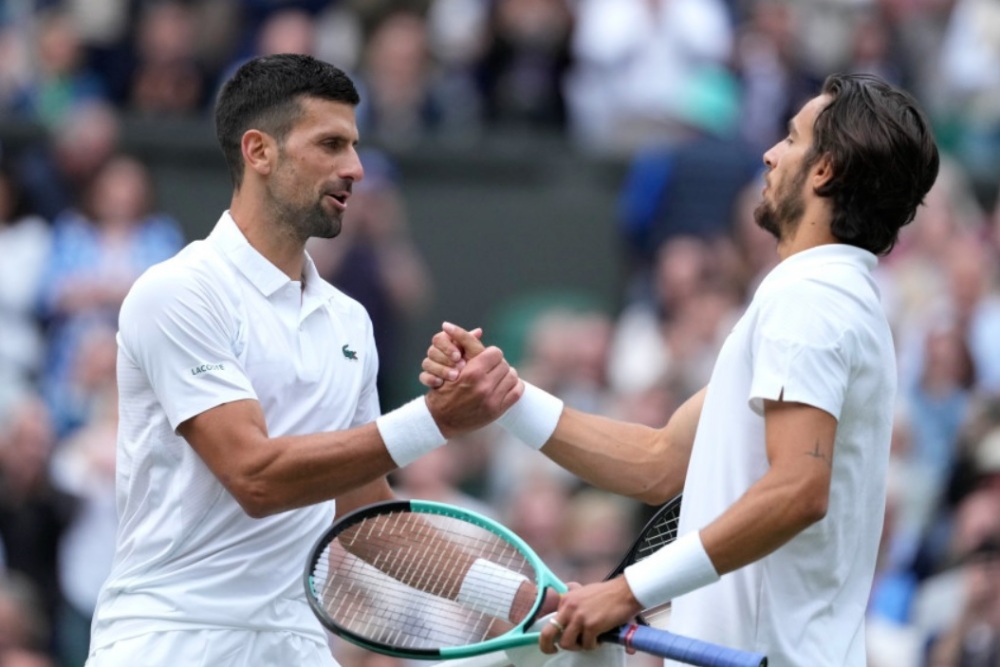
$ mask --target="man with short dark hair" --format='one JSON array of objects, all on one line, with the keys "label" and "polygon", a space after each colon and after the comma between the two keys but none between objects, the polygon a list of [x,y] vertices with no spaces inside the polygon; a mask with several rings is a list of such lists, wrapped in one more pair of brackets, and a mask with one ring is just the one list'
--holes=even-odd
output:
[{"label": "man with short dark hair", "polygon": [[207,238],[193,243],[138,279],[122,306],[118,333],[119,427],[117,458],[117,497],[120,522],[116,558],[95,610],[89,667],[183,666],[252,667],[272,665],[335,666],[324,631],[307,605],[300,578],[309,548],[335,516],[392,496],[384,475],[459,434],[491,421],[519,397],[523,387],[495,347],[465,369],[471,373],[462,391],[419,398],[381,417],[376,390],[377,358],[370,319],[361,305],[322,280],[304,248],[309,237],[336,237],[354,185],[363,178],[354,111],[359,98],[350,79],[337,68],[307,56],[281,55],[253,59],[238,69],[219,94],[216,113],[218,137],[235,185],[231,203]]}]

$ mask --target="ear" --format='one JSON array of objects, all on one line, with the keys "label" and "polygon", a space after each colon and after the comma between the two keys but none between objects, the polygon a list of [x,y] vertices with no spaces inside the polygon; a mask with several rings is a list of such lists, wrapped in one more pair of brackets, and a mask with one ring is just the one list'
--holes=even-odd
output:
[{"label": "ear", "polygon": [[825,154],[816,161],[811,170],[811,184],[814,191],[824,186],[833,178],[834,174],[833,165],[829,154]]},{"label": "ear", "polygon": [[278,153],[276,143],[270,135],[259,130],[252,129],[245,132],[241,139],[241,150],[246,169],[251,170],[262,176],[270,174],[273,169]]}]

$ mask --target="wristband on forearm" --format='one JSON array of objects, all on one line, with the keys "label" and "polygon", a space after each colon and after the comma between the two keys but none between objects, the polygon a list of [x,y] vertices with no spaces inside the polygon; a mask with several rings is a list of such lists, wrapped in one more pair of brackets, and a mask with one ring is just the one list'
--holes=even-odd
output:
[{"label": "wristband on forearm", "polygon": [[536,450],[541,448],[549,439],[555,430],[562,413],[564,405],[562,400],[525,381],[525,391],[521,398],[496,421],[510,433]]},{"label": "wristband on forearm", "polygon": [[527,581],[527,577],[484,559],[476,559],[466,574],[457,597],[459,603],[493,617],[509,620],[512,606],[516,595],[522,583]]},{"label": "wristband on forearm", "polygon": [[644,609],[649,609],[663,604],[696,589],[719,580],[719,576],[703,545],[698,532],[694,530],[657,551],[650,556],[624,569],[624,576],[633,595]]},{"label": "wristband on forearm", "polygon": [[429,410],[425,398],[421,396],[376,419],[376,425],[391,457],[399,468],[407,465],[426,453],[444,444],[447,440],[442,434]]}]

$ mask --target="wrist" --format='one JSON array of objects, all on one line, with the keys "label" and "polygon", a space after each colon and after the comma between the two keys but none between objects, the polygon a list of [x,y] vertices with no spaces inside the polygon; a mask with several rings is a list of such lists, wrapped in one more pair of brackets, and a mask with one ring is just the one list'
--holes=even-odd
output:
[{"label": "wrist", "polygon": [[[476,559],[465,575],[457,596],[457,602],[487,615],[506,620],[511,620],[512,608],[525,583],[530,583],[527,577],[484,559]],[[531,596],[532,604],[535,598]]]},{"label": "wrist", "polygon": [[563,401],[533,385],[525,381],[525,391],[519,400],[500,417],[497,421],[505,430],[535,449],[539,449],[550,439],[556,428],[564,407]]},{"label": "wrist", "polygon": [[663,604],[696,589],[719,580],[719,576],[703,545],[699,533],[695,531],[682,536],[645,559],[624,569],[624,577],[635,599],[643,609],[649,609]]},{"label": "wrist", "polygon": [[404,467],[426,453],[444,444],[447,440],[438,427],[427,405],[425,398],[421,396],[376,419],[376,426],[391,457],[398,467]]}]

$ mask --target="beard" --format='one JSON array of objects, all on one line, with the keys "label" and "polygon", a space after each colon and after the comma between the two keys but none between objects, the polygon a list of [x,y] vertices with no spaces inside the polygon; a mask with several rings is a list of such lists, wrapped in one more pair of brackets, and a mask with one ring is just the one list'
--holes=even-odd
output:
[{"label": "beard", "polygon": [[808,170],[803,167],[792,181],[784,187],[779,187],[775,193],[775,202],[762,201],[754,211],[754,218],[759,227],[771,234],[779,241],[783,240],[796,229],[805,211],[805,205],[802,191],[806,181]]},{"label": "beard", "polygon": [[303,243],[312,237],[329,239],[338,236],[342,228],[342,210],[329,210],[325,208],[322,200],[302,203],[293,201],[289,198],[283,197],[276,187],[269,187],[272,212],[275,220],[279,221],[292,236]]}]

